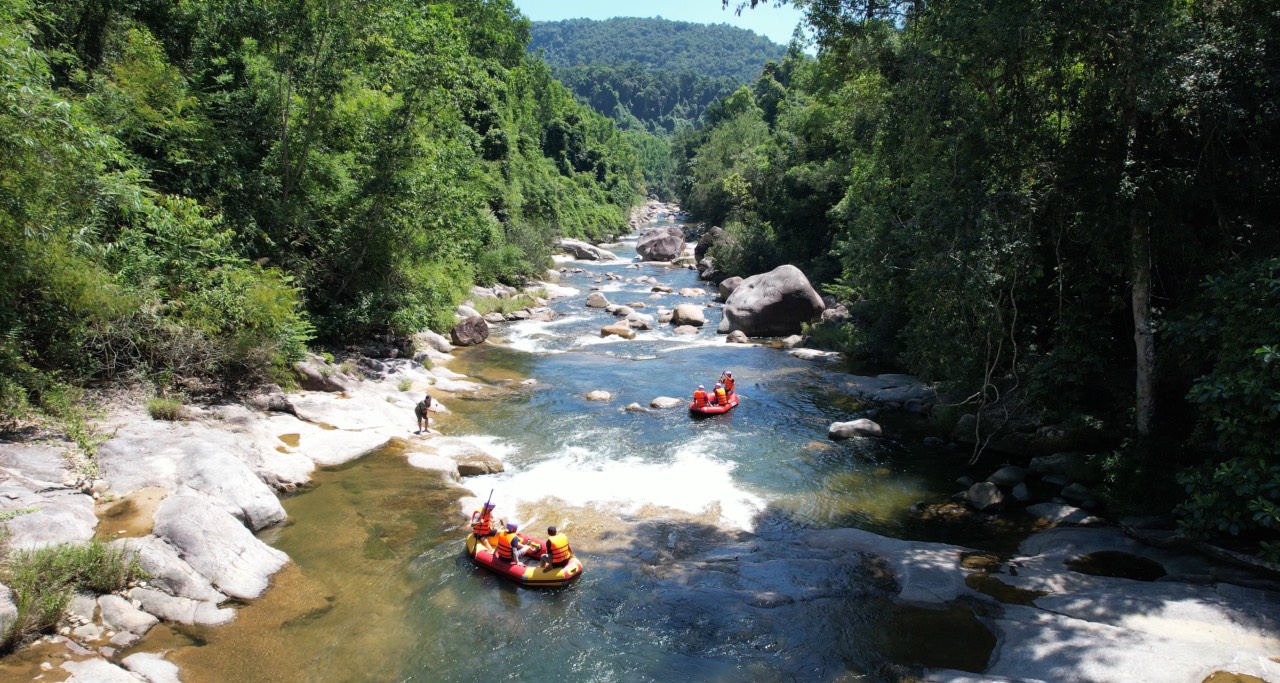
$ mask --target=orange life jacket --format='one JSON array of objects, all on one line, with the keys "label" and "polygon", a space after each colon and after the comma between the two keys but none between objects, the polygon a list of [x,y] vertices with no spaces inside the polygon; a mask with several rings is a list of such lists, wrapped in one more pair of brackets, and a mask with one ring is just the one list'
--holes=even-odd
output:
[{"label": "orange life jacket", "polygon": [[510,561],[514,561],[514,556],[512,546],[512,542],[517,534],[505,531],[501,531],[497,536],[496,556],[500,559]]},{"label": "orange life jacket", "polygon": [[731,393],[734,391],[734,387],[735,383],[734,379],[730,377],[725,377],[723,380],[724,387],[727,393]]},{"label": "orange life jacket", "polygon": [[473,533],[479,537],[487,536],[491,532],[492,528],[491,511],[487,511],[482,508],[473,512],[472,520],[472,525]]},{"label": "orange life jacket", "polygon": [[547,551],[550,556],[550,561],[554,564],[560,564],[565,562],[574,557],[567,538],[564,534],[557,534],[548,538],[546,542]]},{"label": "orange life jacket", "polygon": [[696,390],[693,395],[693,400],[695,405],[700,406],[706,406],[708,398],[707,393],[703,390]]},{"label": "orange life jacket", "polygon": [[716,403],[719,405],[723,405],[727,403],[726,396],[727,396],[725,391],[722,387],[715,390]]}]

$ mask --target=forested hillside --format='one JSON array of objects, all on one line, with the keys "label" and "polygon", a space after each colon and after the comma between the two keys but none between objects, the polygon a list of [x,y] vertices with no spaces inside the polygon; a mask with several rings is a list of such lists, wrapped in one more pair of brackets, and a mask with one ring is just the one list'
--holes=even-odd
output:
[{"label": "forested hillside", "polygon": [[669,199],[673,192],[668,134],[695,126],[709,106],[743,84],[754,81],[768,61],[782,58],[787,49],[749,31],[724,24],[706,25],[660,19],[618,18],[600,21],[585,19],[533,23],[530,50],[543,56],[557,78],[596,111],[614,119],[627,133],[633,145],[641,148],[645,183],[653,194]]},{"label": "forested hillside", "polygon": [[554,67],[635,62],[645,67],[678,73],[685,72],[713,78],[728,78],[740,83],[754,81],[766,61],[782,59],[786,48],[750,31],[725,24],[706,25],[653,18],[616,18],[605,20],[575,19],[552,22],[533,22],[530,51],[541,51],[546,61]]},{"label": "forested hillside", "polygon": [[0,417],[5,423],[34,404],[54,412],[67,404],[67,387],[101,378],[129,376],[165,383],[263,378],[275,374],[314,340],[345,340],[449,326],[453,307],[474,282],[516,282],[548,265],[549,246],[558,233],[596,238],[625,226],[626,211],[642,189],[637,152],[608,119],[579,104],[540,60],[528,56],[529,25],[508,0],[377,0],[359,3],[103,3],[86,0],[0,0],[0,285]]},{"label": "forested hillside", "polygon": [[719,269],[747,276],[788,262],[800,265],[828,291],[853,302],[853,324],[822,332],[827,341],[866,359],[899,365],[926,378],[944,381],[969,410],[983,409],[985,434],[1025,415],[1044,415],[1128,439],[1106,460],[1113,502],[1180,500],[1184,532],[1195,538],[1222,532],[1280,558],[1280,159],[1280,16],[1269,3],[1252,1],[1052,3],[1004,2],[993,6],[943,1],[805,3],[820,43],[816,61],[795,54],[719,104],[706,129],[684,132],[676,141],[680,200],[704,222],[727,225],[733,243],[711,250]]}]

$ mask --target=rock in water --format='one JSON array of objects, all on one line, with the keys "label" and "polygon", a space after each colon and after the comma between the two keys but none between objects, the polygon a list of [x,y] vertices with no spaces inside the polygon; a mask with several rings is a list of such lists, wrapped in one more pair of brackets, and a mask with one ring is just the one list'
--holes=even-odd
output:
[{"label": "rock in water", "polygon": [[671,261],[680,255],[684,246],[684,233],[678,228],[671,227],[648,230],[641,234],[636,247],[637,254],[645,261]]},{"label": "rock in water", "polygon": [[725,333],[740,330],[751,337],[770,336],[783,336],[800,333],[802,324],[817,319],[824,309],[824,304],[803,273],[795,266],[783,265],[767,273],[755,275],[745,279],[732,293],[726,301],[720,332]]}]

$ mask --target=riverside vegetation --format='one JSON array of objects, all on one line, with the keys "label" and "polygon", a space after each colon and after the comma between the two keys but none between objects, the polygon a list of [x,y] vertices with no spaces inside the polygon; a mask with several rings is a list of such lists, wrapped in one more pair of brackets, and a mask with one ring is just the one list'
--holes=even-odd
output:
[{"label": "riverside vegetation", "polygon": [[[843,2],[802,2],[815,33],[817,58],[794,48],[749,84],[708,106],[699,127],[673,127],[670,187],[702,221],[725,225],[729,238],[710,250],[720,273],[749,275],[791,262],[852,308],[852,321],[824,336],[858,359],[894,364],[946,387],[995,429],[1023,414],[1079,423],[1125,441],[1104,459],[1115,507],[1138,497],[1179,509],[1188,536],[1227,535],[1274,560],[1280,545],[1280,254],[1276,252],[1280,113],[1280,16],[1257,0],[1073,3]],[[665,150],[576,101],[542,61],[527,54],[531,27],[508,0],[122,4],[69,0],[0,0],[0,377],[0,428],[53,427],[77,443],[90,469],[96,442],[80,388],[111,379],[151,383],[162,396],[291,380],[287,370],[311,345],[446,329],[471,284],[517,284],[542,271],[559,234],[598,241],[624,226],[627,208],[652,185]]]},{"label": "riverside vegetation", "polygon": [[[795,50],[710,110],[703,127],[678,134],[673,142],[679,201],[707,224],[724,224],[729,238],[709,251],[723,276],[754,274],[785,263],[798,265],[827,292],[850,304],[851,321],[821,335],[858,359],[899,365],[925,379],[942,381],[956,400],[983,417],[979,443],[1020,420],[1085,427],[1120,445],[1095,457],[1106,465],[1111,506],[1177,509],[1185,536],[1219,539],[1280,560],[1280,195],[1280,17],[1267,2],[1227,0],[1067,3],[864,2],[800,2],[815,35],[816,59]],[[730,8],[748,12],[763,2],[726,2]]]}]

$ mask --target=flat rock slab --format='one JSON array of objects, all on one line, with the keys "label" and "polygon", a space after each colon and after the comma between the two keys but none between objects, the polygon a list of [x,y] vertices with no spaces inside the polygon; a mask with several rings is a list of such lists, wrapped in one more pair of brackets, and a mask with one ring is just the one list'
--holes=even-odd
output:
[{"label": "flat rock slab", "polygon": [[150,575],[149,584],[173,595],[199,601],[217,603],[225,601],[228,597],[217,590],[207,578],[198,572],[179,556],[177,549],[155,536],[134,539],[125,539],[113,542],[112,545],[121,547],[135,555],[143,569]]},{"label": "flat rock slab", "polygon": [[149,683],[180,683],[179,669],[175,664],[164,659],[162,654],[143,652],[134,654],[124,658],[121,663],[126,669],[142,677]]},{"label": "flat rock slab", "polygon": [[898,596],[901,602],[921,606],[939,606],[961,596],[979,595],[964,583],[969,572],[961,567],[960,561],[963,548],[937,543],[903,541],[889,538],[858,529],[832,529],[807,532],[801,539],[811,547],[864,553],[880,557],[889,565],[900,588]]},{"label": "flat rock slab", "polygon": [[67,449],[55,446],[0,443],[0,470],[40,483],[44,487],[66,485],[75,478],[75,473],[69,463]]},{"label": "flat rock slab", "polygon": [[171,544],[192,567],[228,596],[244,599],[255,599],[267,588],[270,576],[289,562],[287,555],[257,539],[248,529],[208,497],[194,492],[183,491],[163,501],[156,513],[155,535]]},{"label": "flat rock slab", "polygon": [[158,621],[156,617],[133,606],[130,602],[119,596],[114,594],[99,596],[98,601],[101,611],[103,624],[116,631],[126,631],[139,635],[145,635]]},{"label": "flat rock slab", "polygon": [[129,594],[132,599],[139,601],[143,610],[164,620],[183,624],[213,626],[224,625],[234,620],[236,613],[234,609],[220,608],[214,603],[173,596],[150,588],[133,588]]},{"label": "flat rock slab", "polygon": [[139,683],[139,678],[126,670],[103,659],[89,659],[81,661],[71,661],[63,663],[60,667],[71,674],[69,678],[65,679],[64,683]]},{"label": "flat rock slab", "polygon": [[10,548],[20,550],[31,550],[55,545],[85,543],[93,538],[98,521],[94,511],[94,500],[89,496],[75,491],[60,490],[44,492],[37,501],[31,503],[37,510],[16,516],[6,522],[9,532],[8,544]]}]

